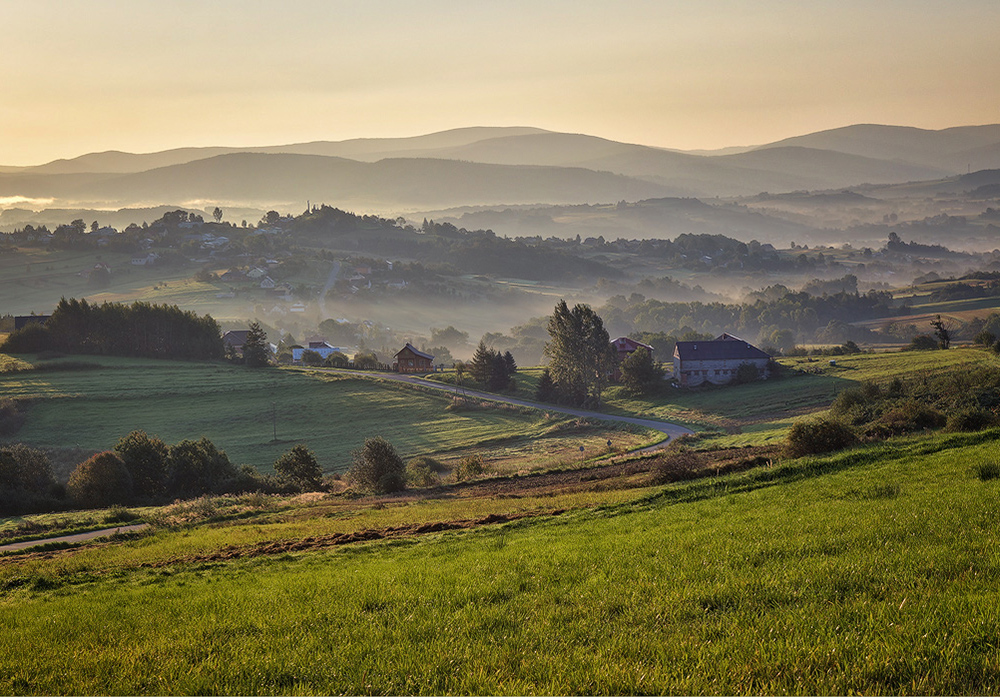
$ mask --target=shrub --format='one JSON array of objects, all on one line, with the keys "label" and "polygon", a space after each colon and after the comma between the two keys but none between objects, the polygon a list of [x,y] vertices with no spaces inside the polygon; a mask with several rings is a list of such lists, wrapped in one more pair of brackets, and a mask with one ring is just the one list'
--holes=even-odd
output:
[{"label": "shrub", "polygon": [[706,462],[705,455],[681,447],[658,458],[651,476],[651,483],[656,484],[663,484],[696,478]]},{"label": "shrub", "polygon": [[211,441],[204,437],[197,441],[185,440],[171,447],[167,459],[167,491],[173,495],[190,496],[219,492],[227,488],[228,480],[233,479],[238,473],[225,452],[217,449]]},{"label": "shrub", "polygon": [[919,335],[914,337],[906,348],[906,350],[935,350],[939,349],[939,342],[935,337],[928,335]]},{"label": "shrub", "polygon": [[487,466],[481,455],[477,454],[473,454],[463,458],[453,471],[454,477],[456,481],[465,481],[474,477],[480,476],[487,472]]},{"label": "shrub", "polygon": [[876,383],[868,381],[860,385],[842,390],[836,397],[831,406],[831,412],[838,416],[846,416],[850,414],[865,420],[876,402],[882,397],[881,389]]},{"label": "shrub", "polygon": [[324,359],[317,351],[311,350],[304,350],[301,357],[302,364],[315,367],[324,365]]},{"label": "shrub", "polygon": [[44,325],[36,322],[32,322],[11,333],[0,346],[0,352],[20,354],[27,353],[39,353],[49,348],[51,343],[51,337],[49,329]]},{"label": "shrub", "polygon": [[322,489],[322,469],[318,463],[314,453],[305,446],[300,444],[295,446],[276,460],[274,464],[275,471],[281,476],[294,482],[304,490],[315,491]]},{"label": "shrub", "polygon": [[30,448],[21,444],[0,447],[0,514],[12,515],[53,509],[59,505],[57,489],[48,456],[42,451]]},{"label": "shrub", "polygon": [[421,456],[410,460],[406,463],[406,480],[409,485],[417,487],[433,487],[441,484],[441,480],[440,473],[445,470],[444,466],[436,459],[426,456]]},{"label": "shrub", "polygon": [[975,344],[991,347],[995,345],[997,341],[997,337],[991,332],[987,330],[983,330],[976,334],[973,340]]},{"label": "shrub", "polygon": [[353,464],[348,474],[352,482],[359,488],[378,494],[400,491],[405,488],[405,464],[391,444],[381,437],[367,438],[362,447],[352,453]]},{"label": "shrub", "polygon": [[354,367],[359,370],[376,370],[381,366],[377,356],[374,352],[369,353],[359,352],[354,356]]},{"label": "shrub", "polygon": [[95,455],[79,465],[70,476],[67,486],[67,494],[78,505],[89,508],[97,508],[126,503],[132,497],[132,480],[121,458],[114,451],[105,451]]},{"label": "shrub", "polygon": [[959,410],[948,417],[946,427],[948,431],[957,432],[969,432],[982,430],[990,427],[996,424],[997,420],[995,416],[989,411],[978,407],[974,407]]},{"label": "shrub", "polygon": [[122,460],[132,479],[134,495],[145,498],[154,497],[163,493],[166,481],[168,448],[162,440],[155,436],[151,437],[141,430],[136,430],[121,438],[113,448]]},{"label": "shrub", "polygon": [[794,457],[836,451],[852,445],[858,441],[851,428],[841,422],[822,418],[809,421],[799,421],[794,423],[789,433],[786,448],[789,456]]},{"label": "shrub", "polygon": [[22,426],[25,420],[25,416],[21,410],[19,404],[15,400],[8,398],[0,398],[0,436],[10,436],[16,433]]},{"label": "shrub", "polygon": [[756,365],[749,363],[742,363],[737,367],[735,375],[731,381],[735,384],[745,384],[757,381],[760,377],[760,371]]},{"label": "shrub", "polygon": [[632,394],[643,394],[651,392],[663,383],[664,369],[653,361],[651,352],[640,347],[627,356],[620,365],[621,380],[627,391]]},{"label": "shrub", "polygon": [[125,507],[118,505],[113,505],[104,516],[103,522],[110,524],[123,523],[128,523],[135,520],[139,517],[134,511]]},{"label": "shrub", "polygon": [[328,355],[324,363],[327,367],[343,368],[347,368],[350,362],[348,357],[344,353],[337,351]]},{"label": "shrub", "polygon": [[946,419],[943,414],[924,404],[913,399],[911,399],[885,413],[877,420],[877,424],[887,431],[887,435],[893,435],[931,428],[938,428],[945,425]]}]

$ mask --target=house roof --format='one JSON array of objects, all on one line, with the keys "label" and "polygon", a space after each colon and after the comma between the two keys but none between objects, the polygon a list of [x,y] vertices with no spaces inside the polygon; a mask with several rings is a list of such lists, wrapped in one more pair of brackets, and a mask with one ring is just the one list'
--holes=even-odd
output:
[{"label": "house roof", "polygon": [[224,333],[222,338],[225,345],[237,346],[241,346],[245,344],[250,330],[231,330]]},{"label": "house roof", "polygon": [[628,337],[619,337],[611,342],[617,351],[625,351],[632,352],[639,348],[644,348],[650,351],[653,351],[653,347],[651,346]]},{"label": "house roof", "polygon": [[421,351],[412,346],[410,343],[406,343],[406,345],[393,357],[397,357],[406,350],[410,350],[415,356],[427,359],[432,361],[434,358],[434,356]]},{"label": "house roof", "polygon": [[682,360],[739,360],[766,359],[770,358],[769,354],[739,338],[724,333],[723,337],[709,341],[680,341],[676,342],[674,355]]}]

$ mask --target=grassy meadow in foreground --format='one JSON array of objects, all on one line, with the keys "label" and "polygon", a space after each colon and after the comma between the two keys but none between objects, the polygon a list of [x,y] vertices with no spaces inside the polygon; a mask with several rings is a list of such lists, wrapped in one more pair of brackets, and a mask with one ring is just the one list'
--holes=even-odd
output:
[{"label": "grassy meadow in foreground", "polygon": [[214,534],[210,529],[181,529],[118,544],[135,559],[125,564],[120,554],[23,559],[3,559],[3,638],[0,647],[0,691],[20,693],[797,693],[994,693],[1000,690],[998,509],[998,480],[976,476],[997,462],[999,430],[977,434],[924,436],[717,478],[655,488],[620,504],[422,538],[227,562],[164,565],[157,550],[178,540]]}]

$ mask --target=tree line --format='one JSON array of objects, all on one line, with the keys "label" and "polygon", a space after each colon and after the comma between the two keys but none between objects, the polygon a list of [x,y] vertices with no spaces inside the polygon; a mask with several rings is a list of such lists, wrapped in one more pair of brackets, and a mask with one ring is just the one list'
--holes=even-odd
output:
[{"label": "tree line", "polygon": [[306,446],[296,445],[274,462],[275,475],[262,475],[249,465],[237,466],[207,438],[186,440],[170,446],[156,436],[136,430],[121,438],[112,449],[94,455],[74,468],[65,486],[56,481],[47,455],[43,451],[20,444],[0,446],[0,514],[11,515],[58,510],[71,507],[94,508],[133,503],[154,504],[211,494],[258,492],[269,493],[293,493],[322,489],[322,471],[313,453]]},{"label": "tree line", "polygon": [[213,359],[223,357],[224,351],[219,325],[210,315],[200,317],[193,312],[182,310],[176,306],[158,305],[137,301],[129,305],[117,303],[92,304],[82,300],[62,298],[45,324],[30,324],[11,334],[0,347],[0,351],[15,353],[37,353],[50,350],[68,353],[157,358],[192,359]]}]

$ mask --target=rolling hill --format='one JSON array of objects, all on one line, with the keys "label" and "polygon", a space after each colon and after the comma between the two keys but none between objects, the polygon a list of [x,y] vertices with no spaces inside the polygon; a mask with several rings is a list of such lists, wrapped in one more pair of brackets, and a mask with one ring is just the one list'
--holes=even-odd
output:
[{"label": "rolling hill", "polygon": [[451,206],[598,203],[648,198],[736,196],[849,187],[864,183],[885,185],[943,179],[976,169],[1000,167],[1000,125],[965,127],[935,131],[895,126],[857,125],[790,138],[754,148],[693,153],[619,142],[583,134],[559,133],[528,127],[484,127],[464,128],[407,138],[373,138],[245,148],[224,147],[186,148],[143,154],[108,151],[26,168],[0,167],[0,196],[52,199],[55,206],[66,207],[86,205],[107,208],[186,204],[270,207],[313,200],[389,213]]}]

